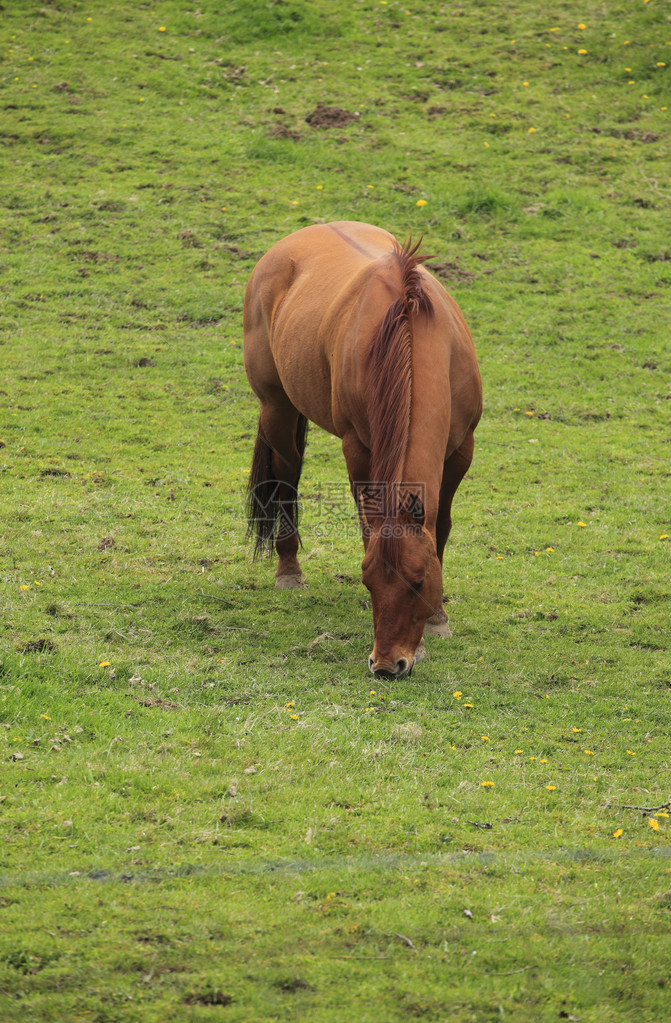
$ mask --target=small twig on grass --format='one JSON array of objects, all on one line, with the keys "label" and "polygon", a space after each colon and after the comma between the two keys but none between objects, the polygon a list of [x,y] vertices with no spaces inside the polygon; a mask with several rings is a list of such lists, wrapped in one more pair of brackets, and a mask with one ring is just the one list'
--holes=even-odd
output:
[{"label": "small twig on grass", "polygon": [[533,964],[522,968],[511,971],[500,973],[487,973],[484,975],[490,976],[501,977],[510,976],[522,973],[537,968],[537,964]]},{"label": "small twig on grass", "polygon": [[404,942],[411,949],[416,952],[418,951],[416,947],[410,938],[398,932],[394,932],[394,936],[398,938]]},{"label": "small twig on grass", "polygon": [[220,603],[229,608],[235,607],[234,605],[230,600],[200,591],[200,596],[204,598],[216,601]]},{"label": "small twig on grass", "polygon": [[493,829],[494,825],[490,823],[486,822],[479,822],[469,820],[465,822],[476,827],[489,830]]},{"label": "small twig on grass", "polygon": [[645,813],[653,813],[665,810],[671,810],[671,800],[666,803],[659,806],[653,807],[634,805],[605,804],[606,808],[629,809],[638,810]]},{"label": "small twig on grass", "polygon": [[308,653],[312,652],[319,644],[325,641],[331,640],[335,640],[335,637],[331,634],[327,632],[324,632],[311,641],[308,645],[306,651]]}]

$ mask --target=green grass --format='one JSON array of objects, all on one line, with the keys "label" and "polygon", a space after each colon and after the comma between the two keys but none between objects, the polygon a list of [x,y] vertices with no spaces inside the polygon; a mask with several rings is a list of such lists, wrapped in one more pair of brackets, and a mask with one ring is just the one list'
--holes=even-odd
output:
[{"label": "green grass", "polygon": [[[663,3],[563,4],[548,16],[538,4],[312,3],[100,4],[7,3],[1,26],[2,186],[0,274],[0,821],[0,1020],[123,1020],[556,1020],[657,1022],[668,1015],[670,850],[669,459],[669,79],[671,23]],[[474,333],[486,394],[474,465],[457,495],[445,574],[454,639],[429,642],[430,659],[402,682],[374,681],[365,668],[373,627],[360,577],[361,548],[339,443],[313,429],[303,479],[305,592],[274,591],[271,563],[252,563],[242,509],[258,411],[242,366],[241,311],[245,283],[257,259],[280,237],[308,223],[348,218],[374,222],[403,237],[421,234]],[[346,127],[314,128],[304,120],[322,102],[357,115]]]}]

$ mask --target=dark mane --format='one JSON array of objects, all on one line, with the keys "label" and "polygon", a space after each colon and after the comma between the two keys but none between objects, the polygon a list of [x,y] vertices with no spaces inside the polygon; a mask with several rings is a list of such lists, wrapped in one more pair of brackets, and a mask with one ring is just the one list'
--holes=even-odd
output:
[{"label": "dark mane", "polygon": [[374,484],[383,486],[388,498],[384,525],[379,538],[379,555],[390,568],[398,567],[399,544],[398,489],[402,481],[410,421],[412,390],[412,318],[420,314],[430,317],[434,313],[431,299],[424,289],[419,267],[429,257],[417,255],[421,240],[414,244],[410,238],[403,247],[396,243],[394,255],[401,277],[400,295],[387,311],[374,336],[370,351],[368,370],[368,406],[371,437],[371,479]]}]

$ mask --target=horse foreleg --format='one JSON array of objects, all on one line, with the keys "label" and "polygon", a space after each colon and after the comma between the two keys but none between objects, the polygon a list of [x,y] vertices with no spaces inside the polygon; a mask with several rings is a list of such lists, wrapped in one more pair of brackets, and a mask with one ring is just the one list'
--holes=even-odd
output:
[{"label": "horse foreleg", "polygon": [[365,510],[365,488],[370,486],[370,452],[359,440],[355,433],[351,432],[343,436],[342,447],[348,470],[351,491],[355,501],[365,550],[367,549],[370,529]]},{"label": "horse foreleg", "polygon": [[[451,510],[453,498],[472,461],[474,445],[473,433],[470,432],[462,445],[445,461],[436,527],[436,541],[437,553],[442,569],[444,549],[452,527]],[[446,638],[452,635],[447,614],[442,607],[425,623],[424,634]]]}]

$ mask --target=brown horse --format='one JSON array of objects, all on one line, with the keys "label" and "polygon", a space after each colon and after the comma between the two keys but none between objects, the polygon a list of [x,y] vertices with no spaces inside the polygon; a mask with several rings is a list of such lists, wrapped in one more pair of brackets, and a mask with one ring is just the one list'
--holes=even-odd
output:
[{"label": "brown horse", "polygon": [[358,508],[365,550],[361,579],[371,594],[375,644],[368,664],[374,673],[396,678],[408,674],[423,655],[423,634],[451,635],[443,608],[442,559],[451,524],[451,501],[473,458],[473,433],[482,412],[481,382],[471,336],[457,305],[424,266],[416,247],[402,246],[388,232],[359,222],[338,222],[307,227],[281,240],[257,263],[247,287],[244,309],[244,352],[247,377],[262,406],[248,492],[249,530],[255,532],[257,552],[275,548],[279,557],[275,585],[287,588],[304,585],[298,560],[297,491],[309,420],[341,439],[352,491]]}]

